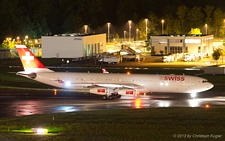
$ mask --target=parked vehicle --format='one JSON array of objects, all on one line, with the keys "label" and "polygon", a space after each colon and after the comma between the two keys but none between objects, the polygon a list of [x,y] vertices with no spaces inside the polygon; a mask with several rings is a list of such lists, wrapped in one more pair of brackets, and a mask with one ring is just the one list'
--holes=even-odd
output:
[{"label": "parked vehicle", "polygon": [[184,61],[187,62],[192,62],[196,61],[196,56],[192,54],[186,54],[184,57]]},{"label": "parked vehicle", "polygon": [[167,63],[172,62],[176,61],[175,60],[175,57],[172,55],[168,55],[170,56],[164,56],[162,57],[162,61]]},{"label": "parked vehicle", "polygon": [[105,56],[101,58],[100,57],[99,62],[103,63],[107,63],[112,64],[119,63],[120,61],[120,57],[116,56]]}]

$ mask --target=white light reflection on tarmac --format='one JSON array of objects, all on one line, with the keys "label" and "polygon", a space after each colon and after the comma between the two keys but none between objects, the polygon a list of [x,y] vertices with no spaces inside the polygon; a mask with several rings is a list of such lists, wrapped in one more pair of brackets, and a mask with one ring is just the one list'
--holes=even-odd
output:
[{"label": "white light reflection on tarmac", "polygon": [[101,100],[99,96],[94,98],[86,96],[78,97],[70,98],[72,97],[40,97],[37,99],[33,97],[28,98],[24,97],[3,97],[5,96],[0,97],[1,102],[0,105],[0,113],[1,117],[20,116],[38,114],[63,113],[68,112],[86,111],[91,110],[121,109],[132,108],[138,109],[144,108],[177,107],[206,107],[207,104],[210,107],[220,106],[225,106],[225,97],[219,96],[221,97],[216,97],[210,96],[206,98],[196,98],[192,99],[186,98],[181,98],[165,96],[154,96],[152,97],[148,95],[146,96],[138,96],[137,98],[131,97],[122,97],[121,99],[107,100]]},{"label": "white light reflection on tarmac", "polygon": [[28,101],[21,101],[21,102],[19,101],[13,102],[11,107],[9,108],[14,109],[15,109],[14,112],[15,112],[15,116],[22,116],[27,115],[40,114],[42,113],[42,109],[39,108],[41,107],[37,105],[41,105],[41,103],[37,101],[31,100]]},{"label": "white light reflection on tarmac", "polygon": [[157,106],[162,107],[169,107],[170,106],[170,102],[168,101],[159,101],[159,105]]},{"label": "white light reflection on tarmac", "polygon": [[57,107],[56,110],[58,112],[72,112],[79,111],[73,107],[75,106],[59,106],[61,107]]},{"label": "white light reflection on tarmac", "polygon": [[190,107],[199,107],[199,105],[200,103],[198,99],[191,99],[189,100],[188,100]]}]

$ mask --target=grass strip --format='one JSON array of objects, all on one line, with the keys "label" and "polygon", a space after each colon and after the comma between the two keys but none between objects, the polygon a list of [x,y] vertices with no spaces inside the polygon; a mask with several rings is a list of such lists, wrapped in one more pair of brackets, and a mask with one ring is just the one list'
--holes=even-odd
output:
[{"label": "grass strip", "polygon": [[[225,140],[225,134],[224,130],[225,124],[225,107],[215,108],[207,108],[201,107],[199,108],[159,108],[137,109],[127,109],[90,111],[86,111],[71,113],[64,113],[41,115],[35,115],[20,117],[4,118],[0,119],[0,140],[7,138],[7,139],[20,141],[25,140],[52,140],[56,141],[61,140],[164,140],[187,139],[187,135],[191,135],[191,139],[196,139],[211,140],[216,138],[212,135],[217,135],[218,139]],[[31,128],[36,128],[39,127],[47,128],[51,134],[39,136],[28,134]],[[204,137],[195,135],[205,135]],[[55,133],[53,137],[51,133]]]}]

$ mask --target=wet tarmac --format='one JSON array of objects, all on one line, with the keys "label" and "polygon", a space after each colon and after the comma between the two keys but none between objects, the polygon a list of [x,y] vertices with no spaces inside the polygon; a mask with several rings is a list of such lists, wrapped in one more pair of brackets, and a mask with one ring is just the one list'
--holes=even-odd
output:
[{"label": "wet tarmac", "polygon": [[225,107],[225,96],[220,94],[206,93],[208,92],[198,94],[196,99],[189,99],[189,94],[175,94],[157,93],[149,94],[145,96],[131,97],[121,97],[121,99],[107,100],[102,100],[102,96],[81,93],[68,91],[28,91],[24,92],[16,91],[17,92],[11,91],[1,91],[0,102],[0,118],[7,117],[21,116],[39,114],[49,114],[56,113],[75,112],[79,111],[100,110],[120,109],[133,108],[150,108],[173,107],[203,107],[207,106],[212,107]]}]

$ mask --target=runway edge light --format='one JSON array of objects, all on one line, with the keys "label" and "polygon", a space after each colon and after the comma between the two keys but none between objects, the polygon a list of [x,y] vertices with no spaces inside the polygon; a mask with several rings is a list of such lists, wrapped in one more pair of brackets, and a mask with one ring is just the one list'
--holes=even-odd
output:
[{"label": "runway edge light", "polygon": [[48,133],[48,129],[40,128],[31,128],[31,132],[33,133],[40,134],[47,134]]}]

